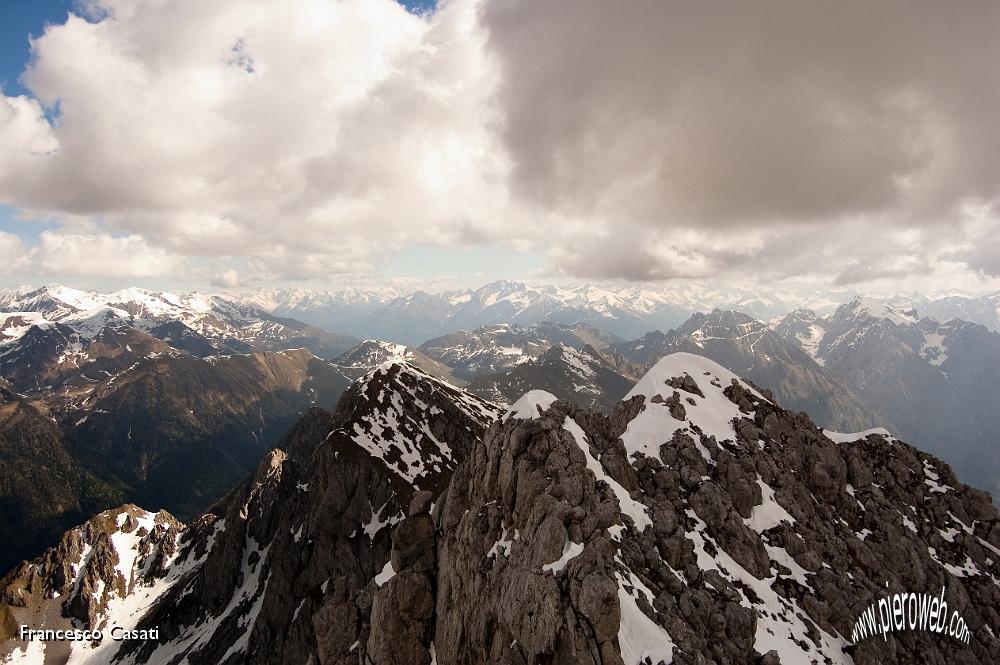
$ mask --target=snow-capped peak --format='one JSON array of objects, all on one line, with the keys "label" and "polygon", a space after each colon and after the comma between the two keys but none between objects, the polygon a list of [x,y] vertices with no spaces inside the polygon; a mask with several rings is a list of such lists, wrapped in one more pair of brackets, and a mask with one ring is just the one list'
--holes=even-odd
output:
[{"label": "snow-capped peak", "polygon": [[[666,382],[676,377],[690,376],[696,380],[703,391],[702,382],[709,382],[719,393],[734,381],[743,382],[737,375],[715,362],[703,356],[684,352],[678,352],[663,357],[638,381],[633,389],[626,395],[625,401],[639,395],[650,398],[671,390]],[[713,386],[718,382],[722,387]],[[756,393],[749,385],[745,386]]]},{"label": "snow-capped peak", "polygon": [[724,391],[735,384],[760,399],[766,399],[751,386],[717,363],[699,355],[679,352],[664,357],[651,368],[625,397],[626,401],[636,397],[644,398],[644,410],[630,422],[622,439],[630,458],[637,453],[656,458],[661,444],[670,440],[675,432],[680,431],[691,434],[708,460],[708,451],[701,446],[699,435],[714,437],[717,443],[735,439],[736,433],[733,421],[747,415]]},{"label": "snow-capped peak", "polygon": [[52,324],[42,314],[35,312],[10,312],[8,313],[0,313],[0,345],[10,343],[19,339],[34,326],[44,327]]},{"label": "snow-capped peak", "polygon": [[[447,477],[457,460],[454,448],[455,441],[449,439],[447,433],[474,427],[484,429],[500,415],[498,408],[439,379],[404,361],[390,360],[373,369],[351,388],[344,401],[354,406],[345,426],[330,435],[334,444],[348,440],[365,450],[368,454],[381,460],[399,476],[417,487],[429,489]],[[451,429],[438,427],[450,419],[454,425]]]},{"label": "snow-capped peak", "polygon": [[352,367],[372,368],[396,361],[406,361],[412,356],[412,352],[404,345],[392,342],[368,339],[362,342],[336,360],[337,364]]},{"label": "snow-capped peak", "polygon": [[535,419],[539,417],[541,412],[547,411],[557,399],[553,394],[543,390],[531,390],[518,399],[504,415],[502,419],[506,420],[511,418],[520,419]]},{"label": "snow-capped peak", "polygon": [[860,297],[843,306],[853,316],[865,315],[886,320],[898,326],[909,325],[918,322],[917,311],[913,307],[906,308],[893,305],[885,301],[869,297]]},{"label": "snow-capped peak", "polygon": [[134,325],[135,319],[129,312],[115,307],[107,306],[99,306],[92,309],[73,314],[62,319],[60,323],[68,326],[85,338],[90,338],[95,336],[107,327],[117,327]]}]

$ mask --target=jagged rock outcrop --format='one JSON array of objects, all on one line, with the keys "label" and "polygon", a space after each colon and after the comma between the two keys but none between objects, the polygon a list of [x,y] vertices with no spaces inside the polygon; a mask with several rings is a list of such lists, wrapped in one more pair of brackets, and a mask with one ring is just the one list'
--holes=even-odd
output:
[{"label": "jagged rock outcrop", "polygon": [[[104,630],[136,622],[182,572],[197,562],[175,560],[184,526],[164,511],[153,514],[129,504],[99,514],[80,527],[67,532],[56,546],[34,561],[22,563],[0,580],[0,615],[10,620],[0,623],[0,661],[12,658],[16,662],[42,663],[45,651],[19,651],[13,644],[20,624],[55,630],[81,629]],[[117,644],[109,639],[101,643],[79,642],[74,646],[86,662],[109,662]],[[66,644],[55,642],[50,655],[58,661],[61,653],[69,651]]]},{"label": "jagged rock outcrop", "polygon": [[[161,630],[158,640],[128,644],[117,655],[131,662],[196,663],[472,664],[805,663],[980,663],[1000,660],[1000,516],[984,493],[960,485],[946,465],[878,430],[847,435],[824,431],[710,360],[681,352],[659,361],[609,414],[591,412],[541,391],[530,391],[505,414],[407,365],[388,364],[351,389],[335,415],[313,410],[240,488],[180,534],[158,585],[158,598],[135,625]],[[969,643],[928,631],[905,631],[851,642],[854,622],[874,601],[900,591],[941,594],[971,629]],[[4,601],[6,612],[21,621],[33,607]],[[108,663],[113,652],[92,650],[85,662]],[[7,642],[15,661],[30,660],[22,644]],[[95,563],[95,580],[109,572]]]}]

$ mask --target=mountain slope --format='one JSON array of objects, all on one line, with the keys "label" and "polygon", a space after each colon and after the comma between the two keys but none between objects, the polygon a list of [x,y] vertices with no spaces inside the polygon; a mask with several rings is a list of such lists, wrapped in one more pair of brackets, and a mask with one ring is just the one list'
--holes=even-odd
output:
[{"label": "mountain slope", "polygon": [[481,376],[471,381],[467,387],[468,391],[490,401],[501,404],[509,404],[529,390],[540,389],[552,393],[561,399],[589,407],[604,409],[611,408],[631,388],[633,381],[608,364],[600,353],[588,345],[578,350],[561,343],[557,343],[535,359],[526,361],[505,372]]},{"label": "mountain slope", "polygon": [[[59,627],[73,615],[84,625],[160,626],[159,637],[141,642],[70,645],[78,662],[107,663],[116,652],[130,662],[389,663],[679,663],[983,663],[1000,659],[1000,568],[1000,516],[984,494],[960,485],[945,464],[883,434],[829,436],[802,416],[789,413],[720,366],[702,357],[679,353],[659,361],[606,417],[534,390],[487,430],[490,409],[418,372],[396,365],[374,374],[337,416],[311,411],[248,480],[209,513],[182,530],[166,514],[153,515],[128,507],[102,515],[42,557],[17,569],[0,584],[0,611],[9,621]],[[926,631],[904,631],[849,643],[854,622],[870,604],[897,591],[939,594],[969,623],[970,643]],[[450,451],[463,451],[439,496],[423,490],[432,479],[391,462],[391,451],[404,452],[396,435],[354,438],[397,423],[400,415],[424,424],[435,397],[456,402],[442,416],[451,432],[469,435],[447,441]],[[7,640],[2,647],[14,663],[39,659],[45,645]]]},{"label": "mountain slope", "polygon": [[[311,405],[333,406],[350,383],[349,378],[305,349],[199,357],[135,328],[130,317],[106,308],[84,327],[77,318],[69,324],[32,320],[29,326],[6,325],[7,341],[0,341],[0,374],[12,403],[24,403],[19,413],[38,412],[39,427],[18,427],[7,430],[5,448],[15,452],[2,498],[10,504],[9,548],[0,558],[2,568],[55,542],[57,535],[87,515],[127,500],[170,510],[185,519],[199,513],[239,481]],[[7,324],[23,315],[7,315]],[[55,492],[52,482],[65,481]],[[197,348],[198,338],[187,339]]]},{"label": "mountain slope", "polygon": [[62,430],[47,417],[25,401],[8,394],[0,402],[0,543],[0,570],[5,571],[23,559],[32,557],[57,541],[63,532],[109,505],[122,504],[123,494],[84,470],[68,451]]},{"label": "mountain slope", "polygon": [[430,340],[418,347],[421,352],[454,369],[456,375],[466,380],[479,376],[501,372],[538,357],[553,346],[560,343],[578,350],[589,344],[599,349],[620,340],[615,336],[582,323],[567,325],[549,322],[543,322],[530,326],[522,326],[511,324],[498,324],[479,328],[473,331],[459,331]]},{"label": "mountain slope", "polygon": [[[964,481],[1000,494],[1000,452],[994,444],[1000,435],[1000,354],[1000,335],[978,325],[957,320],[941,323],[878,301],[858,299],[839,307],[833,315],[815,321],[814,325],[820,332],[810,349],[819,361],[876,411],[884,413],[898,435],[950,462]],[[784,332],[790,329],[782,324],[777,331]]]},{"label": "mountain slope", "polygon": [[64,416],[73,455],[91,472],[124,488],[128,497],[135,502],[161,507],[186,518],[203,509],[240,480],[310,406],[332,406],[351,382],[332,366],[304,350],[240,355],[206,361],[188,356],[149,358],[113,382],[108,380],[90,393],[80,410]]},{"label": "mountain slope", "polygon": [[677,352],[688,352],[706,356],[734,372],[773,392],[776,398],[789,409],[805,411],[818,423],[832,428],[853,431],[862,430],[876,425],[887,426],[891,424],[887,417],[861,400],[835,375],[821,366],[797,345],[787,341],[759,321],[743,313],[733,311],[715,310],[708,314],[695,314],[680,327],[665,334],[654,332],[632,342],[611,345],[606,352],[618,354],[634,365],[639,372],[647,370],[662,356]]}]

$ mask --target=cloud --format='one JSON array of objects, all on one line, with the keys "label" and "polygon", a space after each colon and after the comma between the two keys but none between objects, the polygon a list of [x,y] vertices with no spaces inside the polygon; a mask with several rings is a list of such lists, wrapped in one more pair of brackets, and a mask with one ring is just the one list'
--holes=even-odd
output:
[{"label": "cloud", "polygon": [[29,249],[18,236],[0,231],[0,274],[11,274],[25,269],[30,264],[31,253]]},{"label": "cloud", "polygon": [[5,173],[5,167],[9,169],[17,164],[9,157],[38,158],[50,153],[56,149],[57,143],[50,126],[45,118],[43,109],[38,101],[25,96],[9,97],[0,95],[0,137],[3,137],[4,149],[7,159],[0,155],[0,179],[14,175]]},{"label": "cloud", "polygon": [[491,125],[498,120],[489,105],[495,81],[473,3],[455,1],[425,20],[390,0],[266,2],[180,0],[170,3],[103,0],[88,7],[96,22],[71,15],[64,25],[51,26],[32,45],[33,61],[22,79],[41,103],[61,111],[53,126],[44,121],[39,101],[6,97],[0,105],[0,131],[17,139],[0,157],[0,201],[41,216],[66,215],[95,219],[104,233],[136,235],[172,253],[201,257],[243,256],[275,274],[310,272],[321,275],[368,268],[380,254],[415,240],[457,243],[497,235],[504,196],[505,154]]},{"label": "cloud", "polygon": [[[149,264],[102,268],[134,275],[194,261],[209,279],[228,284],[284,279],[353,280],[379,272],[387,256],[413,245],[484,245],[546,253],[555,273],[584,279],[646,281],[693,278],[738,281],[824,279],[829,285],[898,283],[943,271],[967,288],[982,288],[984,275],[996,275],[996,214],[971,215],[970,201],[992,210],[1000,195],[1000,50],[994,35],[1000,4],[974,1],[957,5],[902,2],[815,4],[581,0],[572,4],[518,0],[449,0],[427,15],[415,16],[391,0],[215,0],[92,0],[83,7],[88,19],[73,16],[32,42],[33,59],[22,79],[35,97],[0,98],[0,201],[32,216],[72,221],[38,240],[36,270],[48,270],[60,263],[47,246],[75,240],[111,256],[125,239]],[[87,271],[103,267],[80,254]],[[45,120],[45,108],[59,111],[53,124]]]},{"label": "cloud", "polygon": [[49,231],[41,233],[35,257],[37,269],[45,273],[61,275],[139,278],[168,275],[180,265],[181,260],[162,249],[151,246],[140,236],[114,237],[102,234],[80,235]]},{"label": "cloud", "polygon": [[[1000,48],[993,32],[1000,21],[1000,6],[986,2],[965,3],[959,8],[931,3],[746,3],[638,1],[620,4],[581,0],[569,11],[557,3],[501,0],[486,5],[483,20],[503,67],[501,98],[505,113],[504,140],[514,166],[512,186],[517,194],[552,212],[594,222],[577,233],[576,245],[624,278],[670,274],[672,254],[650,261],[649,246],[683,228],[703,233],[700,243],[680,250],[711,257],[715,245],[786,236],[802,240],[774,259],[834,277],[870,250],[870,239],[904,228],[936,227],[949,233],[962,232],[958,212],[968,200],[996,200],[1000,190],[1000,136],[994,121],[1000,114]],[[833,238],[839,252],[820,257],[801,229],[822,240],[828,228],[859,231],[849,244]],[[575,271],[596,267],[580,253],[565,263]],[[733,270],[730,261],[710,262],[716,274]],[[633,239],[606,244],[609,231]],[[763,267],[737,261],[753,271]],[[824,259],[804,263],[799,256]]]},{"label": "cloud", "polygon": [[991,277],[1000,277],[1000,225],[996,221],[1000,216],[995,208],[981,207],[971,213],[974,220],[971,224],[970,241],[964,255],[969,266],[984,275]]},{"label": "cloud", "polygon": [[556,3],[503,0],[487,5],[484,20],[490,31],[490,43],[504,62],[505,139],[512,152],[521,189],[537,199],[587,210],[611,206],[632,217],[654,223],[736,224],[757,220],[837,219],[848,214],[906,208],[908,212],[940,213],[964,197],[997,195],[1000,137],[992,125],[1000,110],[1000,68],[994,65],[1000,48],[993,37],[1000,10],[994,3],[974,2],[955,8],[925,2],[838,3],[834,6],[780,2],[742,4],[639,1],[620,6],[593,0],[581,0],[570,13]]},{"label": "cloud", "polygon": [[211,285],[229,288],[243,287],[246,283],[242,275],[235,268],[227,268],[216,274],[211,279]]}]

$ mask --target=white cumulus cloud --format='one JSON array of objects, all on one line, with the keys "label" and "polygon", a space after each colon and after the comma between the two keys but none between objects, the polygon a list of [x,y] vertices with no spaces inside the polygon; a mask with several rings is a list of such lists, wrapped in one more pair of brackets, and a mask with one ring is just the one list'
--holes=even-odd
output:
[{"label": "white cumulus cloud", "polygon": [[140,236],[115,237],[104,234],[73,234],[49,231],[43,231],[34,259],[41,270],[47,273],[62,275],[138,278],[167,275],[179,265],[179,258],[171,255],[162,248],[153,247]]},{"label": "white cumulus cloud", "polygon": [[645,0],[623,3],[582,0],[571,5],[533,0],[443,0],[430,15],[414,16],[393,0],[171,0],[89,0],[83,12],[37,37],[23,81],[34,97],[0,97],[0,202],[39,219],[78,220],[39,237],[31,269],[54,270],[53,242],[66,252],[69,237],[101,250],[127,242],[149,265],[103,266],[108,273],[149,274],[190,262],[224,283],[303,278],[345,279],[374,274],[392,252],[411,245],[496,245],[546,254],[550,273],[597,280],[655,281],[689,277],[756,281],[818,279],[830,284],[941,284],[975,290],[996,284],[1000,148],[1000,49],[994,36],[1000,5],[973,1],[959,7],[898,1],[825,5],[773,1],[740,5]]}]

